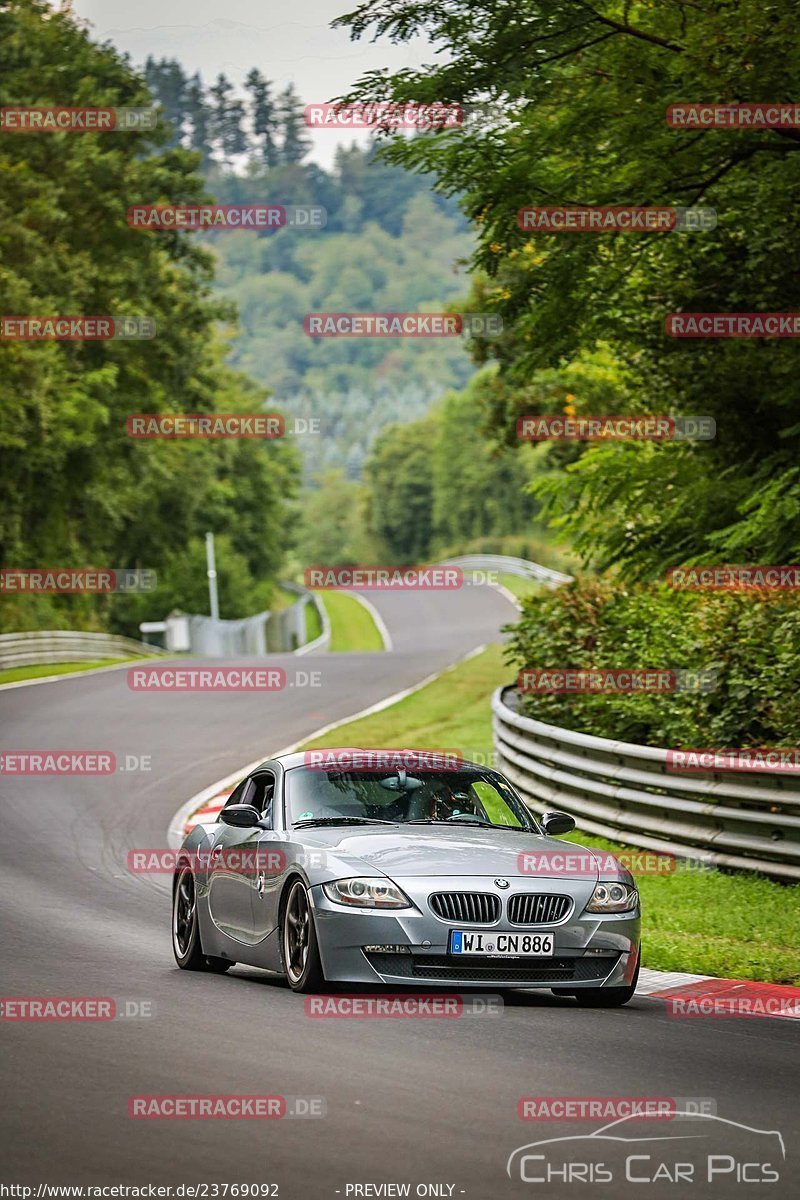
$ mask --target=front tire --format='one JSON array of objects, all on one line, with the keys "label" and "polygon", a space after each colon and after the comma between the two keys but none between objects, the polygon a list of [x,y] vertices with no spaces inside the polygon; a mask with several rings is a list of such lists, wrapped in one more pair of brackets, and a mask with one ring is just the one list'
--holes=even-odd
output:
[{"label": "front tire", "polygon": [[176,875],[173,890],[172,934],[173,953],[178,966],[183,970],[206,971],[217,973],[224,973],[233,965],[232,961],[204,956],[200,940],[196,884],[191,867],[183,866]]},{"label": "front tire", "polygon": [[298,878],[290,886],[283,909],[281,928],[281,953],[283,968],[289,987],[297,993],[317,992],[325,985],[325,979],[320,957],[315,925],[304,882]]}]

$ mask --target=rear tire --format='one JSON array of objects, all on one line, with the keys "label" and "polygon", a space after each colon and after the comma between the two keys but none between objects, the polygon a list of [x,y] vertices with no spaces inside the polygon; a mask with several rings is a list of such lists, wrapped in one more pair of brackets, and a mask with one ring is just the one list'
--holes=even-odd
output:
[{"label": "rear tire", "polygon": [[313,993],[322,990],[325,984],[325,978],[321,962],[313,914],[304,882],[297,877],[290,885],[283,908],[281,923],[281,957],[284,973],[290,988],[297,993]]},{"label": "rear tire", "polygon": [[173,887],[172,942],[174,956],[178,966],[183,970],[208,971],[215,973],[224,973],[235,964],[231,961],[214,957],[208,957],[203,952],[200,939],[197,909],[197,894],[194,876],[190,866],[182,866],[176,874]]}]

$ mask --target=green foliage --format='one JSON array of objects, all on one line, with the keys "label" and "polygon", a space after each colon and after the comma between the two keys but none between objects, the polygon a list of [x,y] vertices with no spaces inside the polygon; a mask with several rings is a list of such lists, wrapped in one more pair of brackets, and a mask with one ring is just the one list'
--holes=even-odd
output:
[{"label": "green foliage", "polygon": [[[517,456],[508,449],[494,449],[482,433],[483,394],[492,384],[491,372],[476,377],[463,392],[447,394],[424,420],[387,429],[377,441],[365,468],[367,528],[388,560],[410,564],[446,554],[467,552],[466,547],[473,544],[486,552],[528,555],[525,531],[531,529],[538,507],[525,490],[531,464],[527,452]],[[495,549],[516,535],[521,549]]]},{"label": "green foliage", "polygon": [[366,466],[365,477],[368,490],[368,527],[381,547],[385,546],[389,558],[397,562],[410,565],[424,561],[430,553],[433,529],[432,518],[434,490],[431,466],[431,446],[436,430],[434,418],[412,424],[392,427],[378,441]]},{"label": "green foliage", "polygon": [[[800,281],[792,252],[800,184],[800,139],[793,129],[694,130],[669,128],[664,115],[670,103],[761,101],[795,95],[800,37],[796,4],[773,5],[754,0],[712,5],[675,1],[586,4],[581,0],[480,0],[470,3],[369,0],[340,20],[357,37],[369,33],[403,42],[421,34],[440,50],[436,64],[368,75],[356,90],[358,98],[489,103],[488,115],[471,117],[464,128],[389,142],[388,160],[436,174],[442,192],[460,195],[479,232],[477,296],[504,316],[505,334],[482,350],[501,367],[491,418],[497,439],[514,443],[516,419],[527,411],[552,411],[542,396],[531,410],[531,381],[606,342],[626,378],[612,411],[713,415],[719,428],[715,442],[651,448],[595,446],[578,453],[581,463],[550,479],[545,493],[554,513],[583,533],[583,549],[599,563],[621,562],[629,576],[655,577],[666,562],[792,560],[800,549],[796,346],[788,339],[679,340],[665,336],[663,319],[672,311],[799,311]],[[518,228],[517,211],[527,205],[709,205],[718,210],[718,229],[705,233],[527,233]],[[576,393],[577,414],[597,412],[591,396]]]},{"label": "green foliage", "polygon": [[[158,336],[149,341],[57,342],[0,342],[2,397],[0,404],[0,560],[8,566],[82,566],[141,567],[157,571],[161,587],[140,597],[5,597],[0,608],[0,628],[112,627],[135,633],[138,619],[163,617],[173,603],[205,609],[205,568],[195,549],[207,528],[227,536],[231,559],[219,567],[236,577],[223,592],[223,616],[243,616],[254,599],[267,594],[285,548],[286,512],[297,471],[293,450],[275,443],[134,441],[126,434],[126,417],[137,412],[254,412],[265,406],[266,393],[225,365],[215,329],[233,310],[212,295],[212,258],[191,235],[130,230],[125,211],[135,200],[205,199],[192,152],[164,146],[167,130],[151,133],[41,133],[4,137],[0,149],[0,282],[7,314],[138,315],[155,318]],[[149,106],[152,101],[144,83],[109,44],[96,46],[73,17],[38,0],[16,0],[0,9],[0,105]]]},{"label": "green foliage", "polygon": [[318,480],[312,481],[302,494],[299,516],[299,531],[293,553],[298,569],[315,565],[353,565],[369,562],[372,556],[364,518],[364,489],[362,485],[347,479],[341,471],[326,471]]},{"label": "green foliage", "polygon": [[301,324],[309,311],[439,311],[467,289],[466,273],[458,267],[474,249],[457,202],[431,193],[431,176],[418,176],[380,160],[373,148],[339,147],[331,172],[305,162],[310,144],[304,124],[302,104],[291,85],[273,98],[273,85],[255,68],[244,78],[245,101],[237,100],[235,87],[224,75],[207,91],[198,76],[189,81],[175,60],[147,60],[146,75],[170,122],[172,142],[200,150],[208,184],[221,204],[269,200],[286,205],[317,205],[326,209],[325,229],[307,233],[290,228],[265,235],[238,232],[209,234],[204,239],[218,257],[220,293],[235,300],[243,320],[231,347],[231,362],[278,392],[282,408],[291,415],[323,417],[324,437],[304,439],[300,446],[308,480],[330,468],[344,470],[350,479],[358,478],[375,436],[390,422],[422,418],[442,391],[463,385],[475,369],[462,339],[423,341],[372,339],[335,342],[307,337]]},{"label": "green foliage", "polygon": [[[367,153],[355,150],[340,155],[335,173],[330,176],[306,167],[250,168],[245,176],[215,176],[213,186],[221,202],[243,202],[257,195],[279,199],[281,203],[322,204],[329,210],[326,230],[304,233],[289,227],[267,237],[243,230],[215,235],[211,242],[218,259],[218,288],[235,302],[241,315],[240,332],[231,342],[231,363],[277,391],[282,409],[290,415],[321,418],[322,436],[302,438],[301,447],[308,478],[330,468],[342,468],[352,480],[359,476],[374,439],[388,423],[421,418],[447,388],[463,386],[475,369],[463,339],[312,339],[303,330],[303,318],[311,311],[441,311],[466,289],[466,279],[453,265],[468,254],[472,244],[461,223],[420,190],[410,194],[405,186],[400,189],[401,209],[389,211],[397,202],[384,190],[387,168],[374,164]],[[394,167],[390,177],[406,174]]]},{"label": "green foliage", "polygon": [[537,513],[538,505],[525,494],[525,486],[531,470],[533,457],[528,451],[515,455],[504,449],[493,450],[487,441],[483,428],[485,417],[484,389],[491,386],[491,375],[483,374],[471,382],[463,393],[449,393],[435,410],[437,430],[432,457],[433,505],[433,542],[437,548],[483,537],[519,534],[527,528]]},{"label": "green foliage", "polygon": [[707,693],[693,692],[617,694],[523,695],[523,710],[532,717],[596,735],[667,747],[747,747],[796,745],[800,734],[800,598],[792,594],[701,593],[675,592],[661,585],[641,584],[621,588],[597,579],[586,579],[524,601],[521,623],[512,628],[507,655],[516,668],[573,668],[718,670],[717,688]]}]

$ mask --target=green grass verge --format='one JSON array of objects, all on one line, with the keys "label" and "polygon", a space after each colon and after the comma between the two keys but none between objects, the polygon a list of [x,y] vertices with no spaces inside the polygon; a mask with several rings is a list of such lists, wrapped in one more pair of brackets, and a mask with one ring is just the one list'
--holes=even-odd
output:
[{"label": "green grass verge", "polygon": [[136,658],[132,658],[128,660],[112,659],[103,659],[85,662],[33,665],[26,666],[0,671],[0,684],[15,682],[31,679],[81,672],[114,665],[121,665],[125,662],[137,662],[143,660]]},{"label": "green grass verge", "polygon": [[[800,908],[798,887],[780,884],[755,874],[679,870],[670,875],[637,877],[643,905],[644,964],[651,968],[800,985]],[[490,646],[483,653],[445,672],[439,679],[384,711],[350,723],[324,737],[308,742],[308,746],[414,747],[455,750],[479,761],[491,761],[492,745],[489,699],[494,688],[510,678],[499,646]],[[576,831],[567,840],[616,852],[630,848]]]},{"label": "green grass verge", "polygon": [[543,584],[517,576],[504,573],[500,573],[498,577],[498,582],[507,589],[518,599],[522,600],[532,595],[543,592]]},{"label": "green grass verge", "polygon": [[283,588],[277,583],[273,588],[270,598],[269,605],[271,611],[280,611],[289,607],[298,601],[298,594]]},{"label": "green grass verge", "polygon": [[309,603],[306,607],[305,611],[306,617],[306,631],[307,643],[315,641],[321,635],[323,631],[321,618],[317,608],[314,604]]},{"label": "green grass verge", "polygon": [[384,649],[382,637],[370,613],[360,602],[344,592],[331,590],[324,593],[317,593],[327,611],[331,626],[331,635],[330,652],[380,651]]}]

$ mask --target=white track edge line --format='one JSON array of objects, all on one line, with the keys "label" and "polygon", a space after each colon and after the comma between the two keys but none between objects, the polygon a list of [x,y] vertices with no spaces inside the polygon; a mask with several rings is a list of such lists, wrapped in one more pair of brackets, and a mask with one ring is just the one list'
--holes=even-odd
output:
[{"label": "white track edge line", "polygon": [[388,629],[382,617],[376,607],[368,600],[357,592],[347,590],[345,594],[350,596],[364,607],[370,615],[383,641],[384,647],[384,651],[389,652],[394,651],[393,642]]}]

